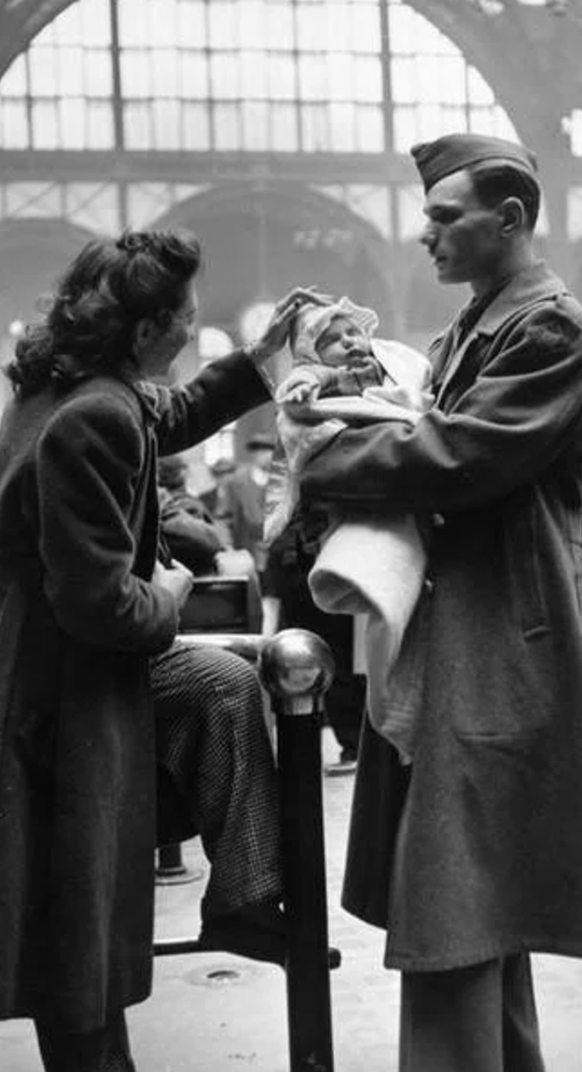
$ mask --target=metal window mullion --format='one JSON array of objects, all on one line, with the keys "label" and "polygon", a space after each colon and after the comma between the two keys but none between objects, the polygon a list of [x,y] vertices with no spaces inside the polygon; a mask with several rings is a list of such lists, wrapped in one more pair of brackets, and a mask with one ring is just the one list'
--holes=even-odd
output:
[{"label": "metal window mullion", "polygon": [[[112,69],[112,79],[113,93],[112,102],[114,129],[114,142],[116,151],[121,153],[125,151],[124,115],[120,57],[120,40],[118,10],[117,6],[118,0],[109,0],[111,41],[110,50]],[[115,185],[119,218],[122,229],[127,228],[129,220],[128,199],[128,186],[126,181],[118,180]]]},{"label": "metal window mullion", "polygon": [[304,143],[302,123],[302,113],[300,89],[299,68],[299,63],[300,51],[298,45],[298,0],[291,0],[292,12],[293,37],[291,54],[292,58],[294,75],[295,89],[295,97],[294,101],[296,113],[297,131],[297,144],[299,153],[304,151]]},{"label": "metal window mullion", "polygon": [[25,100],[28,131],[28,148],[34,149],[33,140],[33,101],[31,88],[30,65],[30,45],[26,50],[24,55],[26,76],[26,89]]},{"label": "metal window mullion", "polygon": [[118,0],[109,0],[111,40],[110,52],[111,56],[113,93],[112,104],[113,111],[115,148],[122,151],[125,147],[123,103],[123,97],[120,58],[120,46],[119,23],[117,6]]},{"label": "metal window mullion", "polygon": [[394,105],[392,91],[390,32],[388,9],[389,0],[378,0],[380,7],[381,51],[382,83],[382,104],[384,139],[384,151],[393,151],[394,146],[393,125],[392,121]]},{"label": "metal window mullion", "polygon": [[214,89],[212,71],[212,50],[210,40],[210,4],[211,0],[205,0],[204,7],[204,14],[206,37],[206,41],[204,52],[207,61],[208,83],[208,99],[209,119],[210,145],[211,151],[216,149],[216,131],[215,110]]}]

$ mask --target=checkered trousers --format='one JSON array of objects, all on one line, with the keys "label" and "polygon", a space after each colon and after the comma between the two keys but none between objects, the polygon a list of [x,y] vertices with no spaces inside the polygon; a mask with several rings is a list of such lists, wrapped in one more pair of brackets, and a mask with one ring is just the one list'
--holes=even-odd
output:
[{"label": "checkered trousers", "polygon": [[159,779],[158,808],[158,843],[171,843],[199,834],[212,868],[202,904],[203,920],[263,899],[282,897],[280,834],[275,762],[263,712],[263,699],[255,670],[237,655],[215,648],[182,647],[177,644],[151,661],[151,676],[156,724]]}]

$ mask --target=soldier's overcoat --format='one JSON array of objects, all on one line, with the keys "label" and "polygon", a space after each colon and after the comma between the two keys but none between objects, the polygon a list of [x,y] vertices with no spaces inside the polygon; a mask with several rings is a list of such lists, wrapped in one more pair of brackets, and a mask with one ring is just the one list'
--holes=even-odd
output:
[{"label": "soldier's overcoat", "polygon": [[417,751],[409,774],[400,767],[393,748],[366,726],[356,787],[344,895],[345,908],[387,931],[386,965],[406,970],[445,970],[523,950],[582,955],[582,420],[582,310],[561,282],[540,263],[514,277],[488,306],[459,347],[458,320],[434,347],[436,406],[416,423],[346,430],[307,467],[302,490],[306,503],[324,499],[345,510],[413,510],[420,516],[440,515],[430,534],[428,581],[407,635],[399,666],[408,668],[410,690],[419,694]]}]

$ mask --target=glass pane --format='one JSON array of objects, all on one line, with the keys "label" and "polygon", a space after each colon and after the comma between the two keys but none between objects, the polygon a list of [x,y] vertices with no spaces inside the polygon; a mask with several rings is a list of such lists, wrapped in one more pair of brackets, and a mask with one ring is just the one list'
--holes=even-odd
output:
[{"label": "glass pane", "polygon": [[146,47],[150,41],[148,22],[143,16],[143,0],[118,0],[118,15],[120,47]]},{"label": "glass pane", "polygon": [[180,105],[178,101],[160,100],[155,100],[152,105],[152,110],[154,126],[154,145],[159,149],[178,150],[181,146],[181,122]]},{"label": "glass pane", "polygon": [[75,6],[79,8],[82,27],[82,41],[84,45],[95,47],[108,47],[111,43],[111,26],[109,0],[84,0]]},{"label": "glass pane", "polygon": [[467,129],[467,112],[463,107],[447,105],[441,107],[441,127],[439,133],[454,133],[457,131]]},{"label": "glass pane", "polygon": [[200,49],[206,47],[206,21],[205,4],[199,0],[179,0],[177,11],[177,43],[182,47],[188,46]]},{"label": "glass pane", "polygon": [[59,147],[65,149],[82,149],[86,147],[85,130],[85,102],[81,99],[61,99],[58,106],[59,110],[61,135]]},{"label": "glass pane", "polygon": [[485,81],[478,71],[473,67],[469,67],[467,73],[468,94],[472,103],[479,105],[492,105],[494,102],[494,96],[490,87]]},{"label": "glass pane", "polygon": [[355,134],[354,125],[355,107],[350,104],[333,104],[329,106],[330,120],[331,143],[330,147],[333,151],[350,152],[355,149]]},{"label": "glass pane", "polygon": [[57,107],[53,101],[41,101],[32,103],[32,144],[35,149],[57,149],[59,142],[59,129]]},{"label": "glass pane", "polygon": [[175,52],[169,49],[156,49],[151,49],[152,79],[152,91],[154,96],[175,98],[178,94],[178,69]]},{"label": "glass pane", "polygon": [[328,120],[327,109],[324,105],[306,105],[301,108],[301,128],[303,148],[307,152],[320,151],[326,151],[329,147]]},{"label": "glass pane", "polygon": [[83,51],[80,47],[67,47],[59,50],[58,73],[59,92],[66,96],[83,96],[85,85],[84,74]]},{"label": "glass pane", "polygon": [[238,33],[237,3],[227,0],[213,0],[208,6],[208,11],[210,34],[210,47],[215,48],[236,48],[239,40]]},{"label": "glass pane", "polygon": [[152,147],[151,111],[149,103],[130,102],[124,106],[124,127],[126,148],[131,150],[148,149]]},{"label": "glass pane", "polygon": [[276,55],[269,55],[267,59],[268,67],[268,75],[269,97],[273,99],[293,99],[296,95],[296,68],[294,59],[290,56]]},{"label": "glass pane", "polygon": [[112,57],[109,50],[92,50],[84,52],[84,75],[85,93],[92,97],[109,97],[113,95]]},{"label": "glass pane", "polygon": [[97,100],[87,101],[86,108],[87,140],[87,148],[96,149],[109,149],[114,147],[114,134],[113,111],[111,104]]},{"label": "glass pane", "polygon": [[310,100],[325,100],[328,96],[327,72],[325,59],[320,56],[303,55],[299,57],[298,63],[299,81],[299,97]]},{"label": "glass pane", "polygon": [[12,63],[0,81],[0,98],[13,96],[17,97],[26,95],[27,80],[25,63],[23,54],[16,59]]},{"label": "glass pane", "polygon": [[4,149],[20,149],[29,147],[29,132],[26,106],[24,102],[10,100],[0,103],[0,143]]},{"label": "glass pane", "polygon": [[179,73],[179,91],[181,96],[195,99],[207,97],[209,93],[209,77],[207,57],[204,53],[188,51],[178,53],[177,57]]},{"label": "glass pane", "polygon": [[368,56],[355,57],[355,75],[354,96],[356,100],[381,102],[383,96],[382,73],[381,62],[379,58]]},{"label": "glass pane", "polygon": [[151,76],[149,60],[149,54],[143,51],[132,50],[121,50],[120,57],[120,63],[122,94],[127,98],[143,97],[148,98],[151,94]]},{"label": "glass pane", "polygon": [[399,105],[394,108],[392,117],[394,148],[396,152],[403,153],[409,152],[411,146],[415,143],[421,140],[419,134],[416,119],[416,108],[409,106],[403,106]]},{"label": "glass pane", "polygon": [[57,92],[57,87],[55,73],[57,69],[56,64],[57,50],[51,46],[43,46],[42,48],[32,49],[30,53],[29,63],[30,67],[30,88],[32,96],[55,96]]},{"label": "glass pane", "polygon": [[388,9],[389,32],[391,49],[393,54],[402,55],[412,55],[416,51],[415,30],[416,14],[404,6],[396,6],[389,4]]},{"label": "glass pane", "polygon": [[237,56],[230,53],[213,53],[210,59],[211,87],[212,96],[218,99],[235,99],[240,97],[239,78],[239,68]]},{"label": "glass pane", "polygon": [[385,149],[384,138],[383,111],[380,107],[359,105],[357,109],[355,126],[356,132],[356,147],[359,152],[381,152]]},{"label": "glass pane", "polygon": [[353,96],[354,70],[354,59],[351,54],[343,53],[330,54],[327,60],[328,86],[328,95],[331,100],[350,100]]},{"label": "glass pane", "polygon": [[297,40],[299,51],[324,51],[327,46],[327,15],[325,3],[315,3],[301,4],[297,9]]},{"label": "glass pane", "polygon": [[240,85],[242,98],[264,98],[268,96],[267,85],[267,72],[266,53],[258,52],[241,52],[240,57]]},{"label": "glass pane", "polygon": [[352,44],[352,3],[335,3],[327,6],[327,38],[328,48],[333,51],[350,51]]},{"label": "glass pane", "polygon": [[279,49],[283,51],[291,51],[295,46],[294,40],[295,36],[294,32],[293,11],[290,3],[286,0],[282,3],[269,1],[265,9],[266,44],[269,49]]},{"label": "glass pane", "polygon": [[185,101],[182,107],[182,148],[189,150],[204,150],[210,148],[210,127],[208,106],[203,104],[195,104]]},{"label": "glass pane", "polygon": [[296,107],[283,104],[274,104],[271,108],[271,130],[272,148],[276,151],[296,151],[298,147],[297,118]]},{"label": "glass pane", "polygon": [[225,150],[235,150],[240,148],[241,139],[240,118],[238,105],[218,104],[214,110],[214,148]]},{"label": "glass pane", "polygon": [[147,0],[149,23],[149,42],[161,48],[166,47],[174,47],[178,44],[177,31],[176,8],[175,0]]},{"label": "glass pane", "polygon": [[[421,141],[429,141],[437,138],[443,133],[447,131],[443,110],[437,105],[429,105],[425,104],[422,108],[418,110],[418,117],[419,135]],[[462,112],[461,115],[461,122],[455,129],[465,132],[466,128],[466,121]]]},{"label": "glass pane", "polygon": [[264,0],[238,0],[237,7],[237,14],[239,30],[238,38],[241,48],[251,48],[264,49],[267,43],[266,24],[266,13]]},{"label": "glass pane", "polygon": [[419,79],[419,99],[430,100],[435,98],[448,103],[460,103],[466,101],[467,97],[465,76],[466,66],[461,56],[451,57],[425,58],[419,65],[418,73]]},{"label": "glass pane", "polygon": [[352,47],[355,51],[377,53],[381,51],[381,35],[379,7],[377,3],[373,4],[357,2],[352,5],[353,17],[353,26]]},{"label": "glass pane", "polygon": [[416,84],[416,64],[415,59],[411,57],[405,58],[393,58],[391,64],[392,99],[396,103],[412,103],[417,99]]},{"label": "glass pane", "polygon": [[77,45],[82,43],[82,22],[79,2],[67,8],[55,21],[54,30],[54,40],[63,45]]},{"label": "glass pane", "polygon": [[243,127],[243,145],[245,149],[253,151],[266,151],[269,147],[269,113],[267,104],[258,102],[246,102],[242,104]]},{"label": "glass pane", "polygon": [[495,132],[496,136],[510,140],[520,140],[514,125],[504,109],[497,106],[493,109],[495,120]]}]

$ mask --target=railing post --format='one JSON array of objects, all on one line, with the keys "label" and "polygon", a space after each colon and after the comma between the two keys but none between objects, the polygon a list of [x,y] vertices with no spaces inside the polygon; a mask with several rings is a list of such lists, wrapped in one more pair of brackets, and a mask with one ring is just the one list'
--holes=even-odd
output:
[{"label": "railing post", "polygon": [[322,790],[321,733],[322,698],[333,677],[333,661],[329,648],[317,635],[301,629],[287,629],[263,645],[259,660],[259,674],[271,697],[277,721],[277,745],[283,848],[283,868],[286,912],[289,930],[289,949],[287,967],[287,996],[290,1060],[290,1072],[333,1072],[333,1055]]},{"label": "railing post", "polygon": [[160,846],[157,851],[157,864],[155,872],[156,885],[180,885],[200,880],[205,872],[200,868],[191,868],[186,866],[183,857],[182,846],[179,842]]}]

